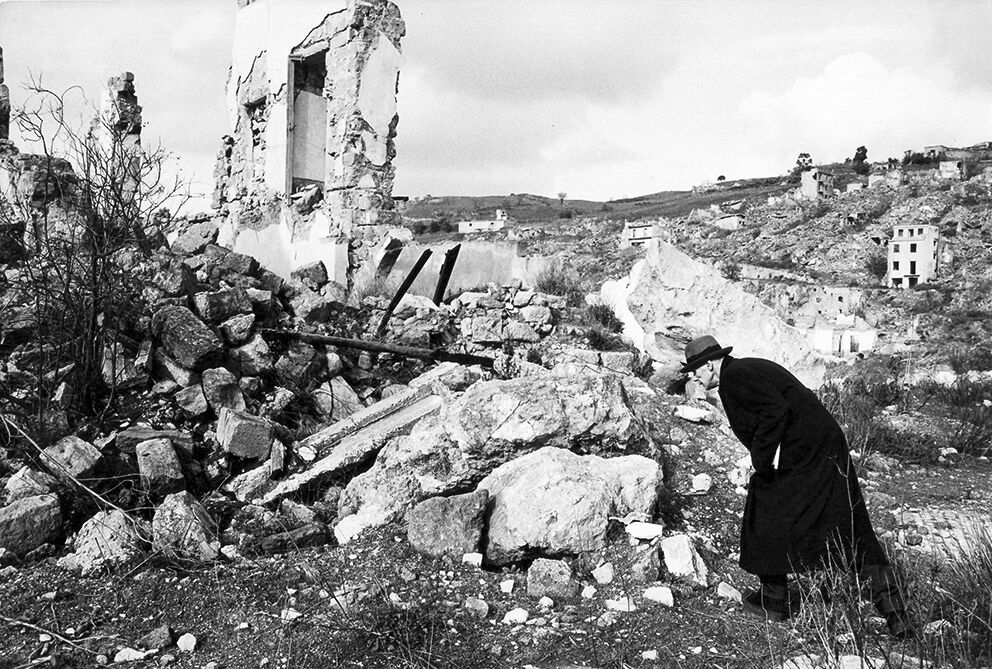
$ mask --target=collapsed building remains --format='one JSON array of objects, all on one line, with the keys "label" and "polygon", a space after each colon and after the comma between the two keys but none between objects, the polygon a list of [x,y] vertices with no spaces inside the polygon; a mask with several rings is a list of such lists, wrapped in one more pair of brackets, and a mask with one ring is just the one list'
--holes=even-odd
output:
[{"label": "collapsed building remains", "polygon": [[213,205],[223,217],[220,243],[258,258],[263,265],[284,277],[302,265],[322,260],[333,280],[346,285],[349,270],[367,256],[363,251],[399,220],[392,198],[394,143],[397,123],[396,100],[404,23],[396,6],[386,0],[336,0],[325,4],[299,1],[239,0],[232,64],[227,94],[232,134],[226,137],[218,158]]}]

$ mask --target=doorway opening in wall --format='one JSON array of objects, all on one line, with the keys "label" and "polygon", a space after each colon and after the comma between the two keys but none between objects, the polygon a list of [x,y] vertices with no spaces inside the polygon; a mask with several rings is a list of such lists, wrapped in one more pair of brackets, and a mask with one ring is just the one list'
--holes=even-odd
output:
[{"label": "doorway opening in wall", "polygon": [[918,283],[918,278],[916,277],[909,277],[908,280],[908,285],[909,287],[913,287],[917,285]]},{"label": "doorway opening in wall", "polygon": [[327,49],[305,55],[291,56],[289,66],[289,84],[290,96],[287,146],[287,196],[313,186],[324,188],[327,160],[327,99],[323,96],[327,74],[326,59]]}]

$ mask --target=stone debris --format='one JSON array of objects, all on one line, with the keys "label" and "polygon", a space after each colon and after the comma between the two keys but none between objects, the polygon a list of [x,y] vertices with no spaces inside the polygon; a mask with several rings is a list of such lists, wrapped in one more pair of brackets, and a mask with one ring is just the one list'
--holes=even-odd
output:
[{"label": "stone debris", "polygon": [[178,492],[167,496],[156,510],[152,520],[153,548],[172,556],[200,561],[216,559],[219,553],[219,544],[216,540],[216,527],[211,517],[195,498],[187,492]]},{"label": "stone debris", "polygon": [[612,564],[608,562],[601,565],[592,571],[593,578],[601,585],[605,585],[611,583],[614,578],[614,568]]},{"label": "stone debris", "polygon": [[693,423],[706,423],[713,422],[714,416],[710,411],[686,405],[678,405],[674,411],[674,416]]},{"label": "stone debris", "polygon": [[616,599],[607,599],[604,603],[606,607],[609,611],[613,611],[626,613],[635,611],[637,608],[632,598],[630,597],[623,597]]},{"label": "stone debris", "polygon": [[114,655],[113,662],[116,664],[120,664],[128,662],[138,662],[158,652],[154,649],[143,651],[131,648],[122,648]]},{"label": "stone debris", "polygon": [[626,525],[625,530],[627,534],[636,539],[646,541],[650,541],[662,536],[664,532],[664,524],[657,522],[651,523],[645,522],[635,521]]},{"label": "stone debris", "polygon": [[251,415],[244,412],[227,408],[222,408],[219,413],[219,417],[217,425],[217,439],[224,452],[245,459],[260,459],[269,457],[273,441],[273,426],[268,420]]},{"label": "stone debris", "polygon": [[726,582],[722,581],[718,584],[717,595],[722,598],[732,600],[740,603],[742,600],[742,595],[740,591]]},{"label": "stone debris", "polygon": [[486,601],[479,598],[470,597],[465,600],[464,606],[470,613],[473,616],[480,619],[485,619],[489,614],[490,608]]},{"label": "stone debris", "polygon": [[16,555],[22,556],[55,539],[62,533],[62,515],[58,498],[53,493],[22,498],[0,508],[0,547]]},{"label": "stone debris", "polygon": [[92,477],[99,465],[102,454],[95,446],[75,436],[67,436],[43,451],[43,461],[56,476],[62,478],[84,479]]},{"label": "stone debris", "polygon": [[697,585],[707,587],[708,570],[702,558],[696,551],[692,538],[686,534],[678,534],[673,536],[664,538],[661,542],[661,550],[664,557],[664,565],[669,574],[675,577],[683,578]]},{"label": "stone debris", "polygon": [[198,641],[196,636],[190,633],[185,633],[176,640],[176,645],[179,650],[186,653],[193,653],[196,649]]},{"label": "stone debris", "polygon": [[656,602],[668,607],[674,607],[674,599],[672,591],[668,586],[653,586],[646,589],[643,594],[644,599]]},{"label": "stone debris", "polygon": [[185,489],[185,483],[181,465],[170,440],[163,438],[158,438],[139,443],[135,449],[142,486],[148,491],[159,497]]},{"label": "stone debris", "polygon": [[558,598],[571,598],[576,596],[579,591],[580,584],[573,579],[571,567],[565,561],[539,558],[532,562],[527,571],[527,594],[532,597],[548,596]]},{"label": "stone debris", "polygon": [[704,493],[708,492],[712,486],[712,478],[709,474],[701,473],[694,476],[692,479],[691,487],[693,492]]},{"label": "stone debris", "polygon": [[526,623],[529,618],[529,614],[527,610],[522,608],[513,608],[505,614],[502,622],[505,624],[516,625],[520,625]]},{"label": "stone debris", "polygon": [[132,518],[119,509],[107,512],[99,512],[83,524],[73,542],[73,552],[60,559],[58,563],[63,568],[79,572],[83,576],[90,576],[127,567],[143,559],[152,534],[151,527],[147,522]]},{"label": "stone debris", "polygon": [[484,516],[489,499],[489,493],[483,489],[476,492],[444,498],[439,497],[428,499],[413,507],[407,514],[408,538],[412,546],[418,550],[432,556],[449,555],[455,557],[478,551],[484,526]]}]

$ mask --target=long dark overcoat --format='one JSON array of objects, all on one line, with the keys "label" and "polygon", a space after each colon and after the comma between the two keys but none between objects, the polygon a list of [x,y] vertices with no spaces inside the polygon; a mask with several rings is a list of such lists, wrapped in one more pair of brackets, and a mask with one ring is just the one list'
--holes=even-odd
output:
[{"label": "long dark overcoat", "polygon": [[[855,564],[888,564],[871,524],[842,429],[814,394],[783,367],[766,359],[725,357],[720,373],[719,394],[734,434],[749,450],[754,470],[746,499],[740,539],[740,563],[743,569],[756,575],[775,575],[819,569],[827,555],[856,560]],[[774,456],[781,446],[777,470],[773,465]]]}]

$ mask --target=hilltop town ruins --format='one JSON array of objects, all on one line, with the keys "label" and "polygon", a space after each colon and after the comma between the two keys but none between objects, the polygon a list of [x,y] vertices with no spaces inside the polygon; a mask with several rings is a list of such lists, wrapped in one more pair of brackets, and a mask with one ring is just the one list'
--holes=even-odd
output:
[{"label": "hilltop town ruins", "polygon": [[[6,436],[0,458],[0,578],[31,579],[34,567],[89,577],[116,573],[124,587],[156,588],[191,582],[192,598],[207,590],[195,575],[203,564],[276,572],[298,552],[322,546],[298,572],[303,582],[279,588],[280,604],[238,604],[239,621],[140,620],[142,639],[64,631],[33,649],[39,619],[3,619],[33,637],[11,636],[10,646],[39,657],[61,644],[101,663],[219,658],[239,632],[279,629],[278,636],[313,622],[321,640],[344,618],[379,600],[403,614],[417,609],[418,588],[442,591],[443,630],[483,625],[536,648],[617,626],[641,607],[654,613],[692,601],[735,616],[741,578],[726,529],[740,513],[752,463],[721,415],[718,397],[678,374],[687,340],[711,332],[741,353],[778,360],[812,388],[845,388],[845,373],[874,351],[903,352],[921,337],[890,315],[914,299],[958,262],[985,254],[988,215],[958,206],[964,197],[992,198],[992,172],[978,172],[987,156],[928,146],[935,167],[912,175],[891,164],[845,186],[841,169],[814,167],[755,196],[735,197],[728,182],[696,192],[728,196],[677,219],[629,220],[608,235],[595,217],[563,226],[597,264],[623,259],[611,277],[585,289],[538,281],[550,272],[572,271],[581,253],[517,252],[526,232],[501,205],[459,223],[460,237],[429,245],[415,240],[392,195],[399,122],[396,110],[405,26],[398,7],[387,0],[239,0],[228,92],[229,130],[218,156],[212,214],[166,221],[140,208],[143,107],[139,103],[140,78],[126,71],[107,80],[97,118],[82,139],[112,165],[115,212],[88,208],[89,217],[135,224],[106,232],[95,219],[63,265],[41,257],[38,245],[80,225],[81,170],[63,158],[22,153],[9,139],[11,104],[0,51],[0,222],[5,238],[0,286],[0,415]],[[903,474],[901,464],[858,443],[869,498],[895,547],[945,557],[942,531],[966,544],[975,509],[909,509],[895,500],[883,477]],[[878,435],[926,434],[926,446],[947,469],[962,460],[956,446],[983,428],[903,411],[893,402],[865,419]],[[102,247],[118,271],[110,285],[120,302],[78,287]],[[79,335],[60,342],[44,326],[78,307],[89,319]],[[70,276],[43,309],[28,289]],[[69,599],[60,585],[50,599],[29,596],[38,617]],[[83,380],[99,387],[99,412],[81,403]],[[331,553],[343,562],[326,582],[313,575]],[[886,401],[912,378],[885,376]],[[427,567],[382,564],[392,550]],[[118,246],[96,247],[92,230],[120,237]],[[881,275],[865,278],[868,255],[883,257]],[[365,560],[377,573],[366,579],[349,571]],[[875,291],[891,301],[869,313]],[[944,243],[953,223],[955,250]],[[748,252],[766,262],[738,262]]]}]

